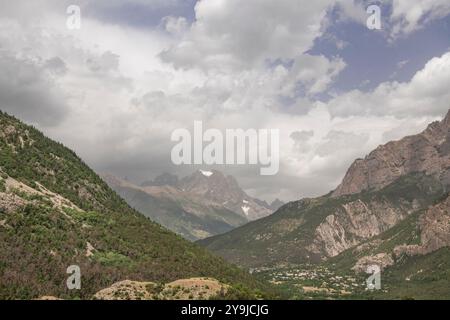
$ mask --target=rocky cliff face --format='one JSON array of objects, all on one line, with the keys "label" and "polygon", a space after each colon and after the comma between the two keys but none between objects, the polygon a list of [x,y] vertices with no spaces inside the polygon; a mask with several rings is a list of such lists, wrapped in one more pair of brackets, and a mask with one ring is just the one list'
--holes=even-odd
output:
[{"label": "rocky cliff face", "polygon": [[[332,193],[333,197],[355,194],[370,190],[377,191],[393,183],[403,176],[419,173],[432,177],[441,183],[444,191],[450,183],[450,111],[442,121],[432,123],[422,133],[404,138],[379,147],[362,160],[356,160],[349,170],[340,186]],[[344,214],[328,217],[317,229],[314,244],[321,243],[321,247],[325,248],[326,255],[332,257],[360,242],[360,239],[367,239],[380,234],[396,225],[407,216],[421,208],[418,202],[414,203],[406,203],[394,208],[387,203],[380,202],[368,204],[358,201],[344,205]],[[432,252],[449,243],[450,231],[446,226],[447,217],[444,213],[449,203],[445,202],[420,217],[419,225],[422,231],[422,245],[401,246],[397,249],[397,253],[404,252],[423,254]]]},{"label": "rocky cliff face", "polygon": [[450,182],[450,173],[448,169],[450,166],[450,111],[445,118],[440,122],[435,122],[429,125],[425,131],[417,135],[406,137],[398,141],[390,142],[377,148],[365,158],[356,160],[349,169],[342,182],[332,194],[335,198],[343,195],[354,194],[369,190],[378,190],[390,184],[402,176],[416,172],[421,172],[438,177],[442,182],[448,185]]},{"label": "rocky cliff face", "polygon": [[[234,262],[249,266],[271,265],[282,262],[294,263],[317,262],[333,258],[375,239],[381,240],[380,244],[371,249],[363,249],[357,254],[361,259],[355,270],[361,270],[372,261],[383,261],[382,266],[388,266],[394,263],[395,257],[405,253],[409,255],[426,254],[449,245],[450,230],[448,200],[430,209],[435,204],[448,194],[450,171],[450,112],[442,121],[431,123],[424,132],[379,147],[363,159],[357,160],[350,168],[342,183],[332,194],[314,199],[305,199],[287,204],[271,216],[246,225],[223,235],[201,241],[204,245]],[[387,239],[379,239],[398,226],[411,229],[399,230]],[[416,234],[421,240],[420,244],[415,243],[410,234]],[[418,227],[420,234],[415,233]]]},{"label": "rocky cliff face", "polygon": [[363,201],[360,199],[347,203],[336,209],[335,213],[327,216],[325,220],[316,229],[313,243],[307,248],[312,252],[320,255],[325,258],[333,257],[365,240],[378,235],[387,230],[401,221],[408,215],[418,209],[420,206],[418,202],[414,201],[409,202],[405,200],[400,206],[394,206],[390,201]]},{"label": "rocky cliff face", "polygon": [[424,255],[435,251],[439,249],[450,245],[450,197],[439,204],[429,209],[427,212],[420,216],[418,224],[419,225],[421,242],[417,245],[407,245],[405,244],[397,246],[394,250],[395,256],[399,256],[402,254],[406,254],[410,256],[419,255]]}]

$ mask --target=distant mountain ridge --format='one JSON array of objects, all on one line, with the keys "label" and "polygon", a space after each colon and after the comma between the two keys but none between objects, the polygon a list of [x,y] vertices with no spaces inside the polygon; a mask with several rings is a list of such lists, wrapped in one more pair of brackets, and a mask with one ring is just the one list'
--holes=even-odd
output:
[{"label": "distant mountain ridge", "polygon": [[199,170],[181,179],[174,175],[165,173],[157,177],[152,181],[146,181],[139,186],[109,174],[103,174],[103,179],[132,206],[155,221],[191,240],[196,240],[226,232],[255,219],[266,216],[274,211],[267,203],[253,198],[247,195],[232,176],[226,176],[218,170],[210,171]]},{"label": "distant mountain ridge", "polygon": [[153,186],[177,186],[179,180],[178,176],[168,173],[164,173],[158,176],[153,180],[146,181],[141,184],[142,187]]}]

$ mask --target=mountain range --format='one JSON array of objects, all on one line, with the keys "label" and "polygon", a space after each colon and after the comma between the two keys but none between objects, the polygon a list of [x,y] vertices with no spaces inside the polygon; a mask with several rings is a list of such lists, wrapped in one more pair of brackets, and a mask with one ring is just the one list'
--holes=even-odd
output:
[{"label": "mountain range", "polygon": [[112,189],[116,191],[128,204],[148,217],[175,232],[190,240],[197,240],[226,232],[246,223],[269,215],[283,204],[280,200],[276,200],[270,205],[263,201],[251,197],[243,191],[234,177],[225,175],[217,170],[209,171],[199,170],[181,179],[174,175],[168,173],[164,173],[153,180],[137,185],[109,174],[103,174],[102,177]]},{"label": "mountain range", "polygon": [[[199,241],[203,246],[236,264],[261,270],[279,270],[269,275],[270,281],[278,281],[276,275],[285,272],[292,275],[292,270],[286,272],[286,266],[315,265],[314,269],[326,267],[343,274],[357,275],[366,272],[368,266],[376,264],[388,275],[389,294],[393,294],[395,298],[409,297],[422,298],[450,296],[450,200],[449,196],[450,174],[450,111],[442,121],[433,122],[421,133],[381,145],[363,159],[357,159],[350,167],[342,182],[335,190],[324,196],[299,200],[286,204],[271,216],[252,222],[227,233]],[[285,276],[298,287],[295,277]],[[345,292],[346,288],[340,287],[341,292]],[[324,283],[333,282],[326,278]],[[325,288],[330,292],[335,289]],[[325,292],[314,287],[316,291]]]}]

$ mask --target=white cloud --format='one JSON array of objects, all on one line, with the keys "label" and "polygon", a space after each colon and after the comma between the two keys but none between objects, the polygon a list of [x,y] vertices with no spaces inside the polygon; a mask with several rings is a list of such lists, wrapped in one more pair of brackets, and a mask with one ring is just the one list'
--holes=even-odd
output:
[{"label": "white cloud", "polygon": [[327,89],[334,79],[346,66],[345,62],[340,58],[334,58],[333,60],[329,60],[323,56],[315,56],[304,54],[296,59],[290,75],[291,78],[289,82],[291,86],[300,83],[304,85],[308,93],[313,94],[320,93]]},{"label": "white cloud", "polygon": [[173,63],[176,67],[187,68],[198,67],[207,70],[213,70],[248,69],[261,64],[268,60],[282,59],[286,60],[293,59],[311,48],[314,39],[321,34],[321,24],[333,0],[319,0],[310,2],[306,5],[300,1],[294,0],[279,1],[261,0],[210,0],[198,2],[196,6],[196,20],[183,40],[163,52],[162,56],[165,61]]},{"label": "white cloud", "polygon": [[353,0],[337,0],[337,6],[339,9],[338,13],[340,21],[351,20],[356,21],[360,23],[365,25],[367,21],[368,15],[366,11],[368,4],[365,5],[363,1]]},{"label": "white cloud", "polygon": [[450,13],[450,2],[447,0],[423,0],[419,1],[401,0],[393,0],[393,9],[391,17],[391,21],[394,23],[393,31],[393,35],[404,34],[410,33],[418,29],[431,20],[444,17]]},{"label": "white cloud", "polygon": [[329,102],[330,113],[336,116],[369,115],[406,117],[411,115],[418,116],[428,115],[437,116],[447,113],[446,112],[450,107],[450,91],[448,90],[450,82],[450,51],[440,57],[436,57],[432,59],[425,65],[423,69],[417,72],[409,82],[402,83],[396,82],[386,82],[381,84],[372,92],[364,92],[356,90],[340,95]]}]

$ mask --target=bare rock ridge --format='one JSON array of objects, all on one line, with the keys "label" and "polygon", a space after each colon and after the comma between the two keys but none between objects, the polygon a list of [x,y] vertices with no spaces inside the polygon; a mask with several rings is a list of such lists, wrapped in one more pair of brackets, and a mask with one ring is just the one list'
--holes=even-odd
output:
[{"label": "bare rock ridge", "polygon": [[332,194],[333,197],[338,197],[343,195],[354,194],[369,190],[378,190],[390,184],[400,177],[410,173],[419,172],[423,172],[428,175],[434,175],[447,186],[450,182],[450,172],[447,170],[450,166],[450,111],[442,121],[431,123],[426,130],[419,134],[406,137],[398,141],[390,142],[384,145],[380,146],[363,159],[359,159],[354,162],[349,169],[342,182]]}]

